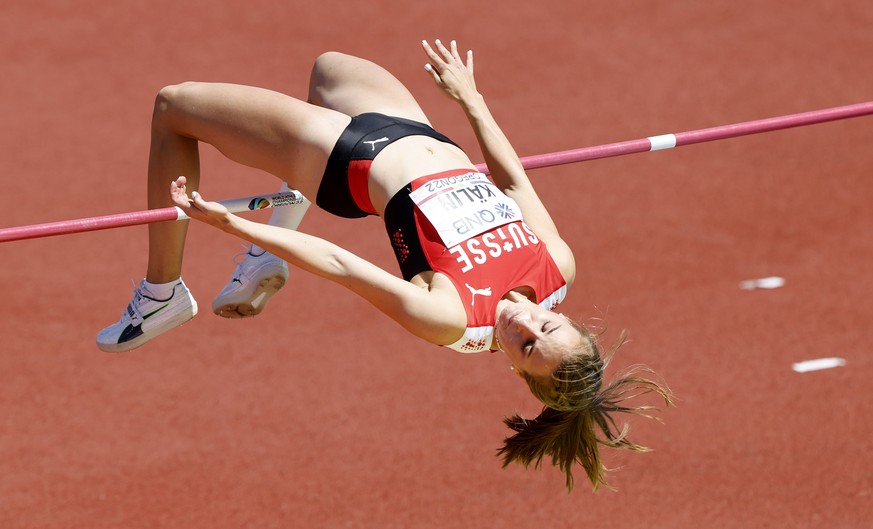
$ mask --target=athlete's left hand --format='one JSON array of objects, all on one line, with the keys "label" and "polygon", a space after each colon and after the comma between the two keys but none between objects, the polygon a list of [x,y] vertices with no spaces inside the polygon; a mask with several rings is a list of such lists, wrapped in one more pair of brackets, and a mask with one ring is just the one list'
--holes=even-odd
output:
[{"label": "athlete's left hand", "polygon": [[445,47],[438,38],[434,43],[435,49],[426,41],[422,41],[422,46],[431,62],[425,65],[425,69],[431,76],[436,84],[446,95],[455,100],[463,103],[478,95],[474,78],[473,53],[471,49],[466,52],[466,64],[459,54],[456,41],[452,40],[450,44],[450,49]]},{"label": "athlete's left hand", "polygon": [[187,180],[184,176],[180,176],[175,181],[170,184],[170,192],[171,198],[175,205],[182,209],[188,217],[205,223],[220,229],[223,229],[230,221],[230,214],[225,206],[217,202],[211,202],[205,201],[199,193],[194,191],[189,199],[186,188]]}]

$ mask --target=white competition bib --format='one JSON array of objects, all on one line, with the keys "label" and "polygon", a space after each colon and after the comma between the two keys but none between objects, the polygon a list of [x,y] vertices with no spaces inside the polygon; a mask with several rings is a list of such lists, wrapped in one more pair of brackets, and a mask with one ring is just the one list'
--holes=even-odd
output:
[{"label": "white competition bib", "polygon": [[521,212],[516,202],[504,194],[482,173],[471,172],[466,174],[435,179],[426,183],[416,190],[410,193],[410,197],[435,228],[446,247],[450,248],[470,238],[500,226],[517,221],[522,220]]}]

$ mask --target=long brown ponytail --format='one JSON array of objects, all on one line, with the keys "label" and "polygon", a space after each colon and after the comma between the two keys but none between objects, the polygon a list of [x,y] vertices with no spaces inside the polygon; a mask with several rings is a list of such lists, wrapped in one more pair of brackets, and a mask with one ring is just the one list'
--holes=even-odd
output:
[{"label": "long brown ponytail", "polygon": [[582,327],[577,327],[587,339],[584,347],[588,349],[571,356],[555,370],[551,378],[544,380],[522,373],[534,395],[545,405],[539,416],[531,420],[514,415],[503,420],[515,434],[506,438],[497,456],[503,456],[504,467],[514,462],[539,468],[545,456],[550,456],[553,465],[559,467],[566,477],[566,487],[571,491],[574,485],[573,466],[576,461],[583,467],[596,492],[600,485],[608,486],[606,478],[607,469],[602,462],[599,449],[601,445],[641,452],[650,450],[627,439],[628,425],[619,426],[612,414],[618,412],[635,414],[651,418],[650,411],[658,409],[652,405],[628,406],[624,401],[653,392],[663,398],[667,407],[673,403],[669,388],[647,376],[655,375],[649,369],[635,365],[619,375],[603,389],[603,372],[615,353],[628,339],[624,332],[602,359],[594,337]]}]

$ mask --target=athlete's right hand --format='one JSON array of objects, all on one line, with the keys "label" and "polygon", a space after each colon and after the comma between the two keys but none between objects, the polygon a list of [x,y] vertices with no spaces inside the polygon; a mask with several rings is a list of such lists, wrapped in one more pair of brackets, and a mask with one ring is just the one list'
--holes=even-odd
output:
[{"label": "athlete's right hand", "polygon": [[211,202],[205,201],[199,193],[195,191],[191,192],[191,197],[188,196],[186,186],[187,180],[184,176],[180,176],[175,181],[170,183],[170,193],[172,201],[190,218],[203,222],[217,228],[222,229],[229,224],[231,215],[225,206],[217,202]]}]

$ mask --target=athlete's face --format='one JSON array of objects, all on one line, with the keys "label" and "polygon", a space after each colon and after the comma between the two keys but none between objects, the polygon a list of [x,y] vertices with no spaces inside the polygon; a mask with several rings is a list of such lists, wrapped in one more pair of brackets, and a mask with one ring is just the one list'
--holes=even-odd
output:
[{"label": "athlete's face", "polygon": [[495,330],[500,346],[516,369],[538,378],[549,377],[568,355],[576,354],[585,338],[568,319],[561,314],[555,313],[527,300],[516,302],[502,301],[499,306]]}]

